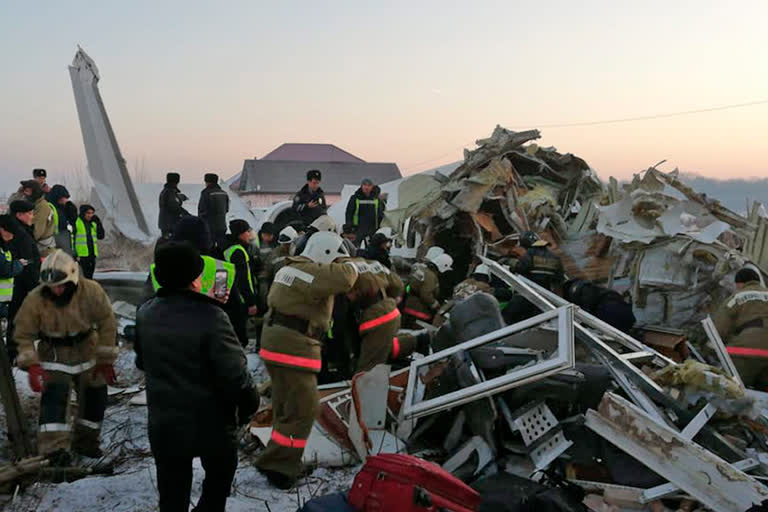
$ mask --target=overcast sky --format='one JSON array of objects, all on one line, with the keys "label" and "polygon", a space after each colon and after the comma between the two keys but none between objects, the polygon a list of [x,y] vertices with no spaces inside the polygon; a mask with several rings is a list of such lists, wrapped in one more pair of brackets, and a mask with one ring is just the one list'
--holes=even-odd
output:
[{"label": "overcast sky", "polygon": [[[131,169],[141,165],[158,182],[167,170],[179,170],[187,181],[199,181],[205,171],[216,171],[226,178],[240,170],[244,158],[264,155],[282,142],[331,142],[369,161],[394,161],[406,174],[460,159],[463,145],[490,134],[496,124],[518,129],[683,111],[768,99],[768,2],[687,2],[543,1],[455,2],[439,1],[341,2],[174,1],[88,2],[70,1],[0,2],[0,184],[6,189],[37,166],[49,169],[50,181],[87,166],[67,67],[79,43],[95,61],[101,73],[100,89],[120,145]],[[664,119],[594,126],[542,128],[542,143],[583,157],[603,176],[626,177],[664,158],[685,171],[715,177],[768,176],[768,104]]]}]

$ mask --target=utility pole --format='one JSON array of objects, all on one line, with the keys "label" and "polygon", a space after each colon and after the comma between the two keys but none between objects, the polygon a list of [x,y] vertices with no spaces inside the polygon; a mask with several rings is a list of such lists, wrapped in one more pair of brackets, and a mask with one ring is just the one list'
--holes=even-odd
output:
[{"label": "utility pole", "polygon": [[34,452],[28,427],[19,399],[6,346],[2,341],[7,333],[7,319],[0,319],[0,343],[0,396],[5,412],[9,438],[17,459],[22,459],[32,456]]}]

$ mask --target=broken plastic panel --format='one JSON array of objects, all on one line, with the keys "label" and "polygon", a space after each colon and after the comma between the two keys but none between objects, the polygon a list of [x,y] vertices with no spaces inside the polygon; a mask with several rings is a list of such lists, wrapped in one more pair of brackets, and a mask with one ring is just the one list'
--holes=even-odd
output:
[{"label": "broken plastic panel", "polygon": [[[537,316],[451,347],[421,359],[413,361],[410,368],[409,382],[403,407],[405,418],[417,418],[478,400],[546,377],[575,366],[574,339],[573,306],[567,306],[543,313]],[[506,374],[484,381],[480,379],[477,384],[428,399],[420,399],[419,394],[429,376],[441,372],[452,356],[461,356],[465,351],[488,345],[501,343],[518,333],[525,331],[533,331],[537,333],[537,338],[542,339],[547,336],[544,326],[550,326],[555,321],[555,331],[548,331],[551,340],[557,343],[548,358],[510,369]]]},{"label": "broken plastic panel", "polygon": [[537,470],[542,470],[574,444],[565,438],[558,420],[544,402],[530,404],[515,412],[514,423],[521,434],[525,445],[530,448],[530,456],[534,463]]}]

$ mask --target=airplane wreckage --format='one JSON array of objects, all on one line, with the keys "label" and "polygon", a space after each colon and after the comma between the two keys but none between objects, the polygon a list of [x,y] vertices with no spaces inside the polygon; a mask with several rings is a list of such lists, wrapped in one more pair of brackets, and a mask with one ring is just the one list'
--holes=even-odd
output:
[{"label": "airplane wreckage", "polygon": [[[498,126],[448,175],[426,172],[381,185],[389,200],[384,224],[393,229],[395,265],[402,273],[433,244],[443,247],[455,260],[443,289],[450,307],[428,329],[435,330],[433,353],[398,365],[382,365],[348,380],[320,385],[321,409],[304,453],[306,465],[330,467],[357,465],[376,454],[409,453],[434,462],[475,488],[483,498],[478,510],[520,510],[523,502],[558,511],[641,509],[645,506],[742,512],[768,499],[768,394],[745,389],[708,315],[732,292],[734,273],[749,264],[763,276],[768,268],[768,222],[756,202],[745,217],[683,184],[677,171],[663,172],[656,165],[636,175],[630,183],[603,182],[582,158],[537,145],[539,130],[516,132]],[[113,214],[111,228],[127,238],[148,241],[157,235],[148,224],[150,199],[133,187],[96,87],[99,72],[81,49],[70,69],[95,195]],[[536,231],[562,259],[568,277],[596,281],[625,295],[638,321],[627,334],[511,270],[521,232]],[[506,326],[495,297],[482,292],[454,301],[451,291],[480,261],[490,267],[495,287],[506,287],[536,308],[534,316]],[[145,273],[97,272],[113,300],[123,328],[133,322],[133,308],[126,304],[126,282],[144,282]],[[265,405],[249,426],[251,435],[265,445],[271,433],[271,405]],[[338,204],[330,215],[339,216]]]}]

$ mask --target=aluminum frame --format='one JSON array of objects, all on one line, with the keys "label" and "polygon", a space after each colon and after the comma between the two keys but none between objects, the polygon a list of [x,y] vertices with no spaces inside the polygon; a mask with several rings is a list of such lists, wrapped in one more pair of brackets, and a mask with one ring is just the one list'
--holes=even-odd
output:
[{"label": "aluminum frame", "polygon": [[[574,331],[574,306],[570,305],[548,311],[534,317],[469,340],[426,357],[416,360],[411,363],[406,395],[403,405],[403,414],[406,419],[417,418],[462,405],[544,378],[575,366]],[[414,403],[414,393],[419,369],[458,353],[492,343],[512,335],[550,321],[557,318],[558,328],[558,346],[552,357],[512,371],[504,375],[427,400]]]},{"label": "aluminum frame", "polygon": [[714,323],[709,315],[700,322],[712,346],[715,351],[722,368],[729,376],[733,378],[744,388],[743,382],[724,344]]}]

